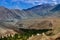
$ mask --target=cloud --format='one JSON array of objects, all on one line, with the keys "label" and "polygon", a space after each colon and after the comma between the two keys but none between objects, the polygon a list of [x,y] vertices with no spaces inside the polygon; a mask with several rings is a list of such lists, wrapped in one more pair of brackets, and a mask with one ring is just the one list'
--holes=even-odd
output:
[{"label": "cloud", "polygon": [[[11,3],[16,2],[17,3],[21,2],[30,4],[35,5],[39,5],[45,3],[54,3],[55,4],[60,3],[60,0],[10,0]],[[7,1],[6,3],[7,0],[0,0],[4,2],[3,3],[7,4]]]},{"label": "cloud", "polygon": [[[25,4],[30,4],[34,6],[37,5],[48,3],[51,4],[57,4],[57,0],[13,0],[9,1],[14,5],[12,5],[15,9],[20,9],[20,5],[19,7],[20,3],[20,2],[27,3]],[[21,9],[25,8],[25,6],[22,6]],[[13,3],[15,2],[16,3],[15,6]],[[6,2],[5,4],[7,4]]]},{"label": "cloud", "polygon": [[40,4],[44,1],[40,0],[11,0],[14,2],[21,2],[19,1],[26,3],[32,4],[33,5]]},{"label": "cloud", "polygon": [[20,2],[21,1],[27,3],[34,5],[39,5],[45,3],[52,3],[57,4],[58,2],[57,1],[59,0],[11,0],[14,2]]},{"label": "cloud", "polygon": [[22,9],[17,5],[12,7],[15,9]]},{"label": "cloud", "polygon": [[[60,0],[0,0],[0,4],[4,4],[5,6],[10,6],[18,9],[20,8],[20,4],[22,9],[25,8],[26,6],[32,5],[32,6],[35,6],[35,5],[45,4],[45,3],[49,3],[49,4],[57,4],[60,3]],[[23,4],[24,6],[22,6]],[[22,2],[22,3],[21,3]],[[24,3],[24,4],[23,3]],[[26,5],[25,5],[26,4]],[[28,4],[28,5],[27,4]]]}]

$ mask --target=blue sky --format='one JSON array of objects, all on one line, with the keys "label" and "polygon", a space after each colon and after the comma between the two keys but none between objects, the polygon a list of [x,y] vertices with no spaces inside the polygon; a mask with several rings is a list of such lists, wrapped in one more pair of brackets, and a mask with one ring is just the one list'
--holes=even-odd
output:
[{"label": "blue sky", "polygon": [[52,4],[56,4],[60,3],[60,0],[0,0],[0,6],[3,6],[7,8],[14,9],[25,9],[38,5],[47,3]]}]

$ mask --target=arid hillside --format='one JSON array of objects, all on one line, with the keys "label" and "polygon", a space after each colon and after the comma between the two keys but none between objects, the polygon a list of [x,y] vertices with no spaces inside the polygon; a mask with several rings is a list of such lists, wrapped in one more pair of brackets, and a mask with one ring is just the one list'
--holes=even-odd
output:
[{"label": "arid hillside", "polygon": [[[10,24],[10,23],[4,22],[2,23],[0,22],[0,36],[4,36],[4,37],[11,34],[11,35],[14,35],[15,33],[20,33],[23,32],[24,35],[24,32],[28,34],[25,34],[29,36],[29,38],[31,37],[31,35],[33,35],[34,33],[39,33],[39,34],[35,34],[32,39],[35,39],[36,40],[40,38],[40,36],[38,36],[37,38],[35,37],[35,35],[39,35],[39,34],[42,34],[40,33],[41,32],[40,30],[48,29],[49,30],[52,29],[51,31],[44,32],[44,31],[42,33],[44,32],[46,34],[45,36],[43,35],[41,36],[42,38],[43,39],[44,36],[44,39],[48,37],[50,39],[51,36],[52,34],[52,37],[53,37],[59,33],[60,33],[60,18],[45,18],[43,19],[42,18],[40,19],[40,18],[37,18],[37,19],[27,19],[28,20],[24,19],[24,20],[21,20],[17,22],[14,22],[14,24]],[[25,31],[23,31],[20,28],[24,29]],[[31,30],[34,29],[35,31]],[[53,38],[53,39],[56,39],[56,38]],[[46,35],[49,35],[49,36]],[[27,39],[30,40],[30,39]],[[28,29],[26,30],[26,29]],[[25,36],[23,35],[25,37]],[[37,30],[37,31],[36,30]],[[39,31],[38,30],[39,30]],[[3,31],[3,32],[2,31]],[[26,31],[26,32],[25,31]],[[35,38],[36,38],[36,39]]]},{"label": "arid hillside", "polygon": [[60,33],[57,34],[52,36],[47,36],[47,35],[43,33],[41,34],[38,35],[38,34],[34,36],[35,35],[33,35],[26,40],[60,40]]},{"label": "arid hillside", "polygon": [[[33,19],[23,20],[16,23],[19,27],[19,28],[28,29],[54,29],[52,30],[55,35],[56,33],[60,32],[60,18],[45,18],[43,19]],[[21,26],[21,24],[22,24],[22,25]]]},{"label": "arid hillside", "polygon": [[51,24],[51,26],[54,27],[60,27],[60,18],[46,18],[42,19],[41,17],[41,19],[37,18],[38,19],[31,19],[25,20],[27,19],[19,21],[16,23],[17,25],[22,24],[23,26],[24,28],[24,26],[27,27],[32,27],[32,26],[36,27],[40,26],[39,27],[43,25],[44,26],[50,26],[48,24],[52,23]]}]

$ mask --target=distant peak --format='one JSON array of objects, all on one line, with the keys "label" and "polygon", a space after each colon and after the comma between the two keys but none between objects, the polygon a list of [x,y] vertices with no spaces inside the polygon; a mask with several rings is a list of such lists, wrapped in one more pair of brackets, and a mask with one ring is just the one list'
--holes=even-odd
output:
[{"label": "distant peak", "polygon": [[9,9],[3,6],[0,6],[0,9]]},{"label": "distant peak", "polygon": [[44,7],[52,7],[52,5],[50,4],[40,4],[42,5],[37,5],[27,9],[23,9],[25,10],[29,10],[33,8]]},{"label": "distant peak", "polygon": [[4,6],[0,6],[0,8],[6,8]]}]

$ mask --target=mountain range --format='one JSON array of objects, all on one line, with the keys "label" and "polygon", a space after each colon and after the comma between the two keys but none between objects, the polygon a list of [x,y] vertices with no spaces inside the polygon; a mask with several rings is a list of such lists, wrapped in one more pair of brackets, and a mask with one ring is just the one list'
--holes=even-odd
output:
[{"label": "mountain range", "polygon": [[43,4],[41,5],[35,6],[31,8],[21,10],[17,9],[9,9],[2,6],[0,6],[0,20],[9,20],[20,19],[24,19],[35,18],[39,18],[52,17],[52,16],[55,17],[60,17],[60,4],[55,5],[47,4]]}]

